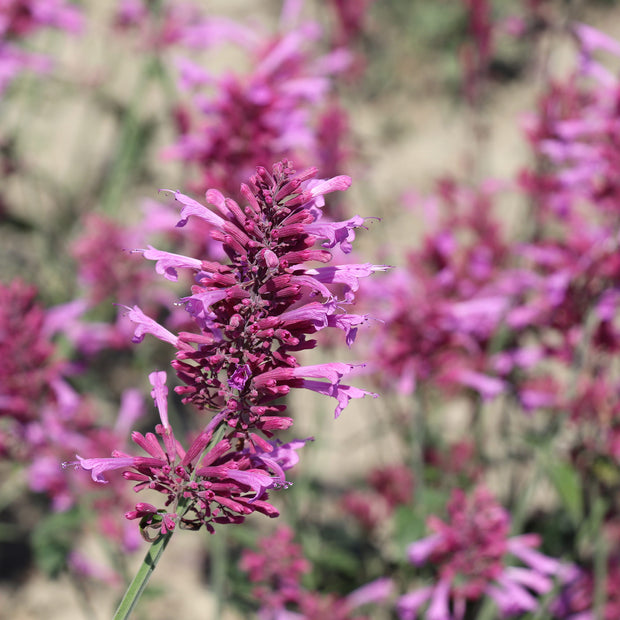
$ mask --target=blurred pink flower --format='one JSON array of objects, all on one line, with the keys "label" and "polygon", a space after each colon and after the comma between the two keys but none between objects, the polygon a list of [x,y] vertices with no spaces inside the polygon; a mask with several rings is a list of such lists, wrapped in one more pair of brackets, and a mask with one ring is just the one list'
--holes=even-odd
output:
[{"label": "blurred pink flower", "polygon": [[[417,566],[430,562],[437,572],[436,584],[414,590],[398,599],[397,608],[401,620],[412,620],[419,617],[422,606],[429,604],[425,617],[431,620],[463,620],[468,602],[488,596],[495,600],[502,618],[538,609],[536,596],[551,591],[554,577],[565,580],[575,575],[574,569],[536,551],[540,539],[534,535],[510,536],[510,515],[484,487],[478,486],[469,498],[462,489],[455,489],[448,505],[449,520],[445,522],[433,515],[427,520],[433,534],[408,546],[408,559]],[[511,566],[507,560],[511,555],[520,560],[525,567]]]}]

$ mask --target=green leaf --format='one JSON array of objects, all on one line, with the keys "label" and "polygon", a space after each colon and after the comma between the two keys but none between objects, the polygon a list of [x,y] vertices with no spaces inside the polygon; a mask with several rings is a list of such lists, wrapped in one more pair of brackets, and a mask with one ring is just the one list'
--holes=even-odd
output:
[{"label": "green leaf", "polygon": [[36,564],[45,573],[51,577],[55,577],[66,568],[68,554],[74,547],[77,534],[83,521],[82,516],[78,510],[74,509],[63,513],[54,513],[47,516],[38,524],[32,535],[31,540]]},{"label": "green leaf", "polygon": [[583,500],[581,480],[577,472],[570,464],[549,459],[544,464],[547,476],[555,488],[562,503],[566,509],[573,523],[578,526],[581,522],[583,518]]}]

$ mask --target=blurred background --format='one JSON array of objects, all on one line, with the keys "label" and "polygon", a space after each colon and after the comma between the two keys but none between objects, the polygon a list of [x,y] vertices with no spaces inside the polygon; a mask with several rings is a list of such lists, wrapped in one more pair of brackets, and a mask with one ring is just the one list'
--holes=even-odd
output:
[{"label": "blurred background", "polygon": [[[0,1],[0,618],[109,618],[146,548],[122,521],[131,494],[123,490],[102,494],[80,473],[61,469],[75,454],[108,456],[112,449],[125,449],[130,428],[152,429],[156,418],[148,393],[149,371],[169,368],[170,347],[147,338],[140,346],[130,343],[133,331],[120,307],[138,304],[172,330],[182,328],[177,299],[188,291],[189,279],[168,282],[134,251],[149,245],[214,261],[223,256],[204,230],[175,231],[178,210],[162,187],[202,199],[209,187],[239,200],[239,185],[257,166],[292,158],[298,170],[314,165],[325,178],[339,174],[351,175],[353,187],[341,196],[329,197],[326,214],[337,221],[361,215],[369,228],[358,232],[351,263],[376,263],[394,266],[390,275],[376,274],[366,293],[360,284],[360,311],[377,318],[360,330],[355,345],[324,337],[322,348],[306,353],[305,364],[342,360],[368,363],[355,377],[356,384],[380,394],[381,398],[356,401],[335,421],[332,406],[315,394],[290,398],[295,420],[294,436],[314,437],[293,477],[293,486],[275,498],[315,571],[307,578],[307,588],[342,595],[380,576],[393,576],[401,594],[417,579],[431,577],[401,572],[406,544],[424,536],[426,516],[443,508],[453,488],[472,488],[482,479],[511,513],[518,533],[531,525],[545,542],[544,551],[585,566],[606,562],[595,553],[606,518],[616,524],[613,492],[618,489],[618,461],[614,447],[584,463],[575,457],[581,430],[571,427],[548,400],[528,406],[519,383],[479,356],[539,344],[559,364],[542,328],[518,331],[516,319],[510,337],[495,323],[472,347],[433,316],[458,297],[458,301],[498,299],[491,277],[472,275],[477,260],[454,251],[452,277],[475,282],[475,291],[449,295],[420,285],[422,264],[438,274],[443,260],[441,239],[499,253],[481,261],[491,270],[504,261],[502,252],[515,240],[543,239],[549,219],[540,224],[535,212],[542,182],[533,190],[524,180],[557,165],[540,159],[552,152],[538,147],[544,119],[557,99],[565,119],[596,97],[586,87],[572,98],[561,89],[578,79],[587,35],[577,38],[573,24],[583,23],[620,38],[620,9],[613,0]],[[255,546],[256,536],[273,531],[273,524],[254,517],[234,530],[202,535],[179,532],[158,567],[135,618],[256,618],[256,604],[237,564],[244,548]],[[386,514],[366,514],[376,502],[346,494],[372,487],[372,472],[402,466],[413,478],[374,478],[376,492],[392,483],[404,494]],[[555,397],[573,383],[574,356],[566,366],[536,375],[539,380],[553,378]],[[194,416],[173,402],[173,416],[180,427],[195,428]],[[488,315],[459,306],[476,327],[466,328],[469,339]],[[619,65],[617,50],[603,49],[605,66],[615,76]],[[394,604],[367,613],[369,618],[397,618]],[[584,332],[576,332],[568,356],[596,354],[578,348]],[[611,348],[591,373],[616,366]],[[480,606],[468,608],[467,618],[497,617]],[[590,291],[616,290],[615,274]],[[616,391],[611,414],[600,423],[608,430],[614,422]],[[391,339],[409,343],[410,351],[397,350]],[[420,280],[398,282],[400,270]],[[546,608],[537,617],[565,617]],[[591,483],[600,495],[584,499]],[[135,425],[119,421],[119,408]],[[586,327],[586,312],[575,323]]]}]

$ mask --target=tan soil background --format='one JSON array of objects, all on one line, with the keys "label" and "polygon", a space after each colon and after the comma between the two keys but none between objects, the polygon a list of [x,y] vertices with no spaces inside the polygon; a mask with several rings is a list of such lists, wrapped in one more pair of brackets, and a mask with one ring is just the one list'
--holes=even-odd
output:
[{"label": "tan soil background", "polygon": [[[474,139],[471,118],[442,84],[440,72],[429,58],[395,51],[392,82],[401,86],[384,90],[371,99],[350,101],[351,124],[363,154],[364,163],[352,189],[357,212],[364,216],[379,214],[384,219],[361,239],[361,246],[375,252],[363,260],[377,261],[377,246],[389,244],[389,262],[397,265],[403,249],[419,237],[420,221],[402,206],[401,193],[413,189],[422,194],[430,190],[436,177],[447,172],[459,175],[480,171],[486,176],[507,178],[519,167],[527,152],[518,123],[521,114],[530,109],[542,82],[536,66],[530,69],[525,79],[492,88],[483,118],[489,138],[482,150]],[[316,435],[317,441],[303,454],[301,466],[319,471],[325,476],[345,479],[367,469],[370,463],[387,462],[392,449],[391,437],[377,434],[375,424],[382,405],[379,401],[352,402],[340,419],[334,421],[329,407],[310,394],[292,405],[298,421],[297,436]],[[28,123],[36,158],[44,169],[70,183],[74,175],[89,175],[89,150],[105,149],[110,139],[106,127],[98,126],[96,115],[68,92],[46,101],[31,101],[25,109],[7,111],[5,123]],[[215,616],[215,605],[201,576],[206,536],[182,531],[174,537],[152,579],[152,587],[162,593],[142,600],[134,617],[155,620],[182,618],[188,620],[236,618],[233,613]],[[82,605],[79,592],[65,577],[51,582],[33,570],[20,584],[0,584],[0,620],[103,620],[111,617],[121,591],[102,586],[88,588],[89,612]],[[102,26],[109,12],[108,3],[89,2],[86,11],[90,15],[88,59],[81,56],[82,41],[63,41],[61,48],[61,72],[78,73],[81,80],[107,80],[120,90],[134,78],[131,65],[105,36]],[[274,21],[278,3],[218,0],[206,3],[213,14],[225,14],[245,20]],[[620,9],[614,8],[587,13],[588,23],[620,37]],[[4,262],[30,265],[27,248],[12,247],[6,239],[0,256]],[[551,66],[560,72],[568,63],[567,50],[552,47]],[[26,215],[43,212],[47,206],[44,196],[39,203],[31,200],[23,202]],[[158,186],[175,186],[175,166],[162,167],[162,179]],[[84,141],[77,156],[84,165],[77,170],[75,146],[86,131],[92,133],[92,139]],[[520,216],[508,199],[505,206],[507,223]],[[452,414],[455,435],[465,432],[456,409]],[[143,188],[132,188],[128,200],[138,200]],[[226,59],[210,55],[210,63],[225,63]],[[370,36],[378,36],[377,24],[370,24]],[[156,106],[158,101],[147,100],[144,104]],[[136,567],[142,558],[135,557]]]}]

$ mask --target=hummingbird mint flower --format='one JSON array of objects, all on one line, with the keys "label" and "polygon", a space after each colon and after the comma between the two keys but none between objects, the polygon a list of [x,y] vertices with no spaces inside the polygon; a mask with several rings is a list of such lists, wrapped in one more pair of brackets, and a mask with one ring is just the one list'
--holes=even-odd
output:
[{"label": "hummingbird mint flower", "polygon": [[302,2],[284,2],[280,26],[277,32],[265,32],[255,24],[250,26],[217,18],[195,19],[194,24],[184,26],[181,43],[189,49],[216,46],[225,42],[234,46],[247,61],[241,64],[246,70],[235,69],[219,75],[185,58],[179,60],[180,88],[190,92],[191,100],[177,108],[178,140],[165,151],[166,156],[186,162],[188,169],[196,172],[195,189],[217,186],[236,199],[240,183],[251,174],[258,163],[263,165],[287,157],[299,162],[315,162],[326,176],[345,160],[348,129],[344,112],[331,102],[335,77],[351,68],[353,56],[346,48],[335,49],[325,54],[321,51],[320,40],[325,38],[318,23],[305,20],[300,13]]},{"label": "hummingbird mint flower", "polygon": [[131,439],[145,454],[138,456],[116,449],[106,458],[84,458],[79,455],[69,464],[90,472],[93,482],[103,484],[116,479],[112,473],[122,469],[122,477],[135,483],[134,491],[154,490],[166,497],[162,508],[142,501],[124,514],[128,520],[139,520],[142,537],[152,542],[178,528],[214,531],[214,524],[239,523],[254,511],[276,518],[278,510],[268,502],[268,490],[289,486],[284,472],[298,463],[297,452],[309,439],[284,443],[270,438],[275,430],[289,427],[293,420],[281,415],[287,406],[273,402],[294,388],[304,388],[333,397],[337,402],[336,417],[352,398],[361,398],[369,392],[341,382],[357,365],[341,362],[301,365],[296,352],[315,347],[314,333],[331,326],[342,330],[349,346],[367,317],[347,313],[342,309],[353,302],[361,278],[388,267],[366,264],[313,267],[316,262],[328,264],[336,247],[345,254],[351,251],[356,229],[364,225],[364,218],[357,216],[342,222],[329,222],[323,218],[324,194],[349,188],[350,177],[339,176],[324,180],[316,179],[316,168],[296,174],[287,160],[276,163],[271,172],[262,167],[239,191],[246,203],[242,206],[213,189],[205,195],[213,210],[176,191],[173,196],[182,206],[178,227],[183,228],[191,218],[210,231],[210,237],[221,245],[226,261],[219,262],[213,257],[191,257],[150,247],[141,251],[146,259],[155,261],[155,272],[174,282],[179,278],[178,269],[191,272],[194,282],[190,294],[180,299],[188,316],[183,325],[194,322],[196,330],[174,333],[154,320],[138,306],[123,306],[135,327],[134,342],[140,342],[147,333],[176,347],[176,359],[171,363],[183,385],[175,388],[185,402],[216,414],[185,450],[175,436],[168,417],[166,374],[161,371],[151,373],[152,396],[161,418],[153,433],[132,432]]},{"label": "hummingbird mint flower", "polygon": [[[469,498],[461,489],[455,489],[448,505],[449,520],[445,522],[433,515],[427,520],[433,534],[410,545],[408,549],[409,561],[418,566],[428,562],[437,570],[436,583],[411,591],[400,598],[396,606],[401,620],[412,620],[418,617],[420,608],[429,602],[426,617],[439,620],[462,620],[468,603],[479,600],[486,596],[491,597],[497,605],[502,618],[538,609],[536,596],[551,591],[554,578],[569,579],[575,574],[575,569],[543,554],[536,550],[540,543],[538,536],[528,534],[510,537],[510,515],[494,498],[486,488],[479,486]],[[508,560],[509,556],[516,558],[525,566],[512,566]]]},{"label": "hummingbird mint flower", "polygon": [[347,189],[352,181],[346,175],[318,181],[315,168],[296,174],[287,160],[274,164],[272,172],[262,167],[240,190],[246,204],[242,206],[213,189],[207,191],[206,197],[213,210],[176,191],[173,196],[182,206],[178,227],[184,227],[192,217],[208,224],[213,238],[221,243],[228,259],[227,263],[182,256],[148,247],[143,256],[156,262],[156,271],[168,279],[177,280],[179,268],[193,271],[195,284],[190,295],[182,298],[186,310],[195,323],[198,331],[174,334],[160,326],[137,307],[130,309],[129,316],[136,324],[136,342],[148,332],[176,347],[178,353],[172,364],[184,385],[175,389],[186,403],[217,412],[240,437],[253,428],[267,432],[290,426],[291,419],[280,415],[286,407],[272,402],[295,388],[306,388],[337,399],[336,417],[352,398],[361,398],[369,392],[340,382],[355,369],[355,365],[337,362],[303,366],[297,361],[296,352],[315,347],[316,343],[312,336],[324,328],[335,327],[344,331],[349,345],[353,342],[357,329],[368,317],[342,312],[343,307],[353,302],[361,278],[388,267],[368,264],[354,264],[318,267],[306,265],[311,262],[330,263],[334,248],[350,253],[356,229],[364,225],[364,218],[357,216],[343,222],[329,222],[321,216],[325,193]]}]

